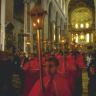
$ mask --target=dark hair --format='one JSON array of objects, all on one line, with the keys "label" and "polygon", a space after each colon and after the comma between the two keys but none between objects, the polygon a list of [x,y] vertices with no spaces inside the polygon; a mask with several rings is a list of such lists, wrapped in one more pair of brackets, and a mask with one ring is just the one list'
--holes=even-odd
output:
[{"label": "dark hair", "polygon": [[55,66],[59,66],[59,62],[57,58],[53,56],[51,57],[46,61],[50,62],[54,62],[55,64]]}]

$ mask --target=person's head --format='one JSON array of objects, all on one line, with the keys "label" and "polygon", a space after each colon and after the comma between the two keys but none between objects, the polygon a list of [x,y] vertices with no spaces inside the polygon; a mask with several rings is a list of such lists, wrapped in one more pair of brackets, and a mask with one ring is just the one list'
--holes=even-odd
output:
[{"label": "person's head", "polygon": [[20,56],[20,54],[21,54],[19,50],[16,50],[16,51],[15,55]]},{"label": "person's head", "polygon": [[47,61],[47,73],[50,75],[55,75],[56,74],[58,70],[59,62],[57,58],[55,57],[50,57]]},{"label": "person's head", "polygon": [[26,57],[26,52],[25,54],[22,50],[20,53],[20,58],[22,58]]}]

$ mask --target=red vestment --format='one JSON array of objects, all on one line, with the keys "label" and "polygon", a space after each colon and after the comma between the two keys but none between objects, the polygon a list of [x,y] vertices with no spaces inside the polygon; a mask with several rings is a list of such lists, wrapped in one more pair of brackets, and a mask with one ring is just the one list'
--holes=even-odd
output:
[{"label": "red vestment", "polygon": [[77,61],[79,68],[86,68],[86,64],[84,62],[84,57],[81,53],[80,55],[78,55],[76,63]]},{"label": "red vestment", "polygon": [[67,66],[67,72],[70,77],[70,80],[69,81],[72,88],[71,88],[73,91],[73,96],[82,96],[80,95],[78,94],[82,94],[82,87],[81,89],[82,85],[82,72],[81,68],[83,68],[85,66],[83,56],[80,54],[75,55],[77,54],[69,54],[67,57],[67,63],[66,68]]},{"label": "red vestment", "polygon": [[[68,80],[69,78],[68,77],[64,77],[64,76],[58,73],[57,75],[53,77],[53,80],[51,84],[49,82],[51,81],[51,77],[50,76],[46,76],[43,78],[45,89],[46,93],[45,91],[46,95],[47,96],[72,96],[72,89],[71,91],[70,86]],[[33,87],[30,92],[28,96],[43,96],[42,93],[40,84],[40,80],[38,80]]]},{"label": "red vestment", "polygon": [[33,70],[39,70],[38,58],[36,56],[35,58],[30,60],[25,64],[24,64],[23,68],[25,71],[29,70],[33,71],[31,70],[35,71]]},{"label": "red vestment", "polygon": [[39,75],[39,66],[37,57],[33,59],[32,59],[28,62],[26,64],[25,63],[23,67],[25,74],[24,86],[22,91],[21,96],[28,96],[28,94],[30,90],[33,86],[36,81],[37,79],[38,81]]},{"label": "red vestment", "polygon": [[65,71],[65,66],[64,62],[65,63],[64,58],[65,57],[59,54],[55,56],[58,60],[60,65],[59,66],[59,72],[64,73]]}]

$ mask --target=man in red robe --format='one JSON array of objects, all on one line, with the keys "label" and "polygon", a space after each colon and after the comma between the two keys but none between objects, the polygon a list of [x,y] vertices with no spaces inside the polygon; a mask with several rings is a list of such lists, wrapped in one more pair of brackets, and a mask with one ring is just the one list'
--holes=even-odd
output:
[{"label": "man in red robe", "polygon": [[60,65],[59,66],[59,72],[64,73],[65,73],[65,61],[66,63],[64,56],[60,54],[56,54],[55,56],[58,60]]},{"label": "man in red robe", "polygon": [[77,58],[77,63],[79,67],[79,68],[83,69],[81,68],[86,68],[86,65],[84,61],[84,57],[83,54],[80,53]]},{"label": "man in red robe", "polygon": [[28,96],[74,96],[72,94],[72,90],[70,88],[70,84],[69,86],[70,82],[69,84],[68,79],[71,79],[67,76],[64,76],[64,73],[63,75],[59,73],[58,74],[58,69],[59,63],[58,59],[57,59],[54,57],[50,57],[46,63],[46,76],[43,77],[43,80],[44,90],[42,90],[40,80],[37,81],[31,90]]},{"label": "man in red robe", "polygon": [[40,70],[39,72],[40,68],[39,70],[38,58],[36,57],[34,57],[32,58],[25,64],[24,64],[23,68],[25,75],[24,86],[20,96],[28,96],[28,94],[30,91],[30,90],[36,81],[37,79],[38,81],[39,75]]},{"label": "man in red robe", "polygon": [[85,66],[83,57],[79,52],[75,51],[74,51],[68,55],[67,58],[67,63],[66,68],[67,66],[67,72],[70,76],[70,78],[69,82],[72,82],[70,83],[72,87],[73,90],[74,88],[74,94],[73,92],[74,96],[81,96],[82,94],[82,68],[86,67]]}]

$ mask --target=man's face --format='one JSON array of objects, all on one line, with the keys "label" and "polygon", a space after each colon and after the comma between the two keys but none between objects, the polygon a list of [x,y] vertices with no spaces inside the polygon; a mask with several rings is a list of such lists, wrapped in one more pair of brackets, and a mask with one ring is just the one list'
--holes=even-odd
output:
[{"label": "man's face", "polygon": [[50,61],[48,61],[47,64],[47,73],[50,75],[55,75],[57,72],[58,68],[55,64],[54,62]]}]

